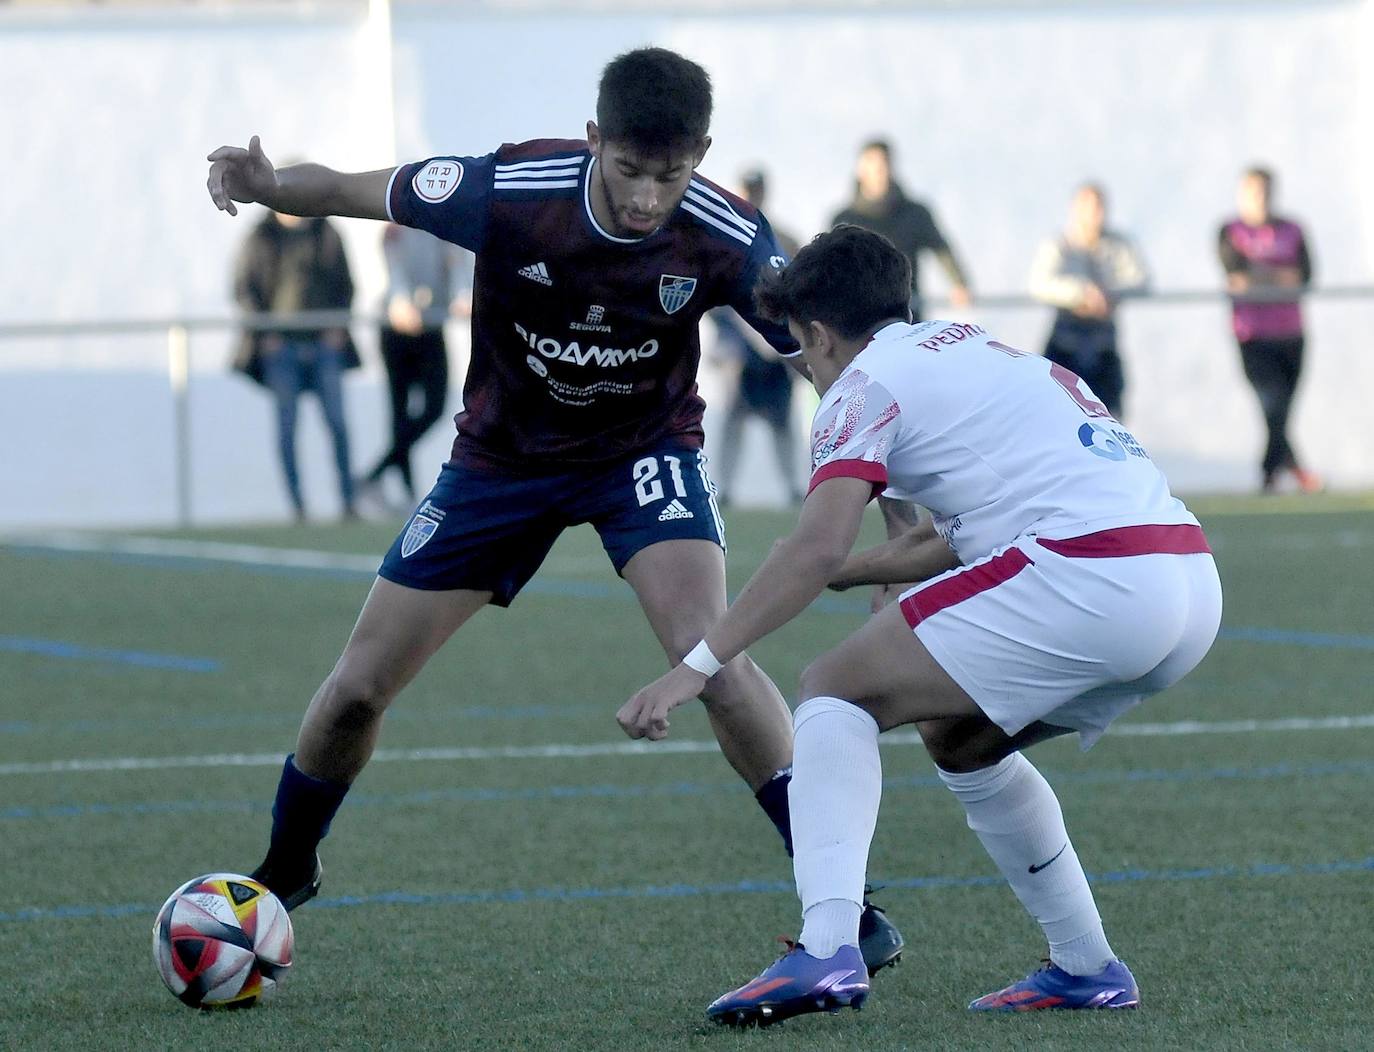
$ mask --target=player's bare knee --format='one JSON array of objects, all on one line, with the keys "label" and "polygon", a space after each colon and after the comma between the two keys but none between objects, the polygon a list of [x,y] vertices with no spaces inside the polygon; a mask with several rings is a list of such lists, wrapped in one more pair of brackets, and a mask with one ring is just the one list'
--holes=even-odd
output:
[{"label": "player's bare knee", "polygon": [[366,670],[351,668],[341,663],[331,674],[324,687],[323,709],[332,723],[342,728],[356,728],[368,726],[381,718],[392,697],[378,677],[367,674]]},{"label": "player's bare knee", "polygon": [[963,722],[936,721],[917,725],[925,747],[936,767],[951,773],[969,773],[991,766],[1004,758],[1011,750],[1002,743],[990,740],[989,736],[970,731]]},{"label": "player's bare knee", "polygon": [[702,639],[705,633],[705,629],[691,629],[675,631],[672,637],[663,644],[664,649],[670,667],[676,667]]},{"label": "player's bare knee", "polygon": [[800,680],[798,700],[802,702],[817,697],[838,697],[845,698],[845,670],[831,652],[820,656],[811,662],[803,671]]},{"label": "player's bare knee", "polygon": [[747,655],[740,655],[726,665],[708,681],[700,696],[706,706],[716,712],[752,704],[758,692],[751,689],[751,679],[762,674]]}]

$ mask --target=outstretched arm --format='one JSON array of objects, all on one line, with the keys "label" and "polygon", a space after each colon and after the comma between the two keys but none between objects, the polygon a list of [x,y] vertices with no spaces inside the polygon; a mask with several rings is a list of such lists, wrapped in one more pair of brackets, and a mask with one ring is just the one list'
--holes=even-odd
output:
[{"label": "outstretched arm", "polygon": [[264,154],[258,136],[252,136],[247,148],[224,146],[207,155],[211,166],[206,184],[215,207],[237,216],[236,203],[259,203],[279,213],[303,216],[343,216],[381,220],[388,219],[386,195],[393,168],[354,174],[336,172],[321,165],[305,163],[277,169]]},{"label": "outstretched arm", "polygon": [[[707,633],[702,642],[723,666],[753,643],[790,621],[816,598],[842,564],[858,533],[865,507],[873,495],[873,484],[863,478],[833,477],[819,484],[806,499],[796,530],[775,544],[769,555],[720,620]],[[657,740],[667,737],[669,711],[701,693],[709,676],[684,662],[631,698],[617,713],[617,719],[629,737]]]},{"label": "outstretched arm", "polygon": [[911,584],[926,580],[960,565],[958,558],[935,529],[933,519],[926,518],[883,544],[851,555],[829,583],[832,589],[840,590],[859,585]]}]

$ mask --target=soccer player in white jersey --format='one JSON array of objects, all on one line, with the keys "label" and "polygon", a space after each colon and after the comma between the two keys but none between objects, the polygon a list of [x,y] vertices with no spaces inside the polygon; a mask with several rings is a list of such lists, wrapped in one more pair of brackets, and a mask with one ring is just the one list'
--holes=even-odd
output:
[{"label": "soccer player in white jersey", "polygon": [[[671,709],[696,695],[718,667],[799,613],[828,585],[922,581],[805,671],[795,718],[794,772],[790,790],[796,878],[804,913],[800,940],[758,978],[712,1003],[708,1016],[738,1026],[861,1003],[870,990],[856,945],[867,858],[881,798],[879,732],[913,722],[972,828],[1049,942],[1049,965],[969,1005],[974,1010],[1021,1011],[1053,1008],[1131,1008],[1140,1003],[1136,981],[1111,948],[1053,790],[1020,751],[1037,742],[1077,731],[1085,747],[1134,704],[1178,681],[1206,655],[1220,626],[1221,586],[1203,532],[1136,440],[1070,371],[991,339],[981,326],[940,321],[909,325],[907,261],[883,238],[851,226],[821,235],[757,290],[761,310],[789,323],[822,395],[813,430],[813,478],[796,530],[779,542],[735,602],[680,665],[626,702],[617,717],[631,737],[664,738]],[[866,504],[883,491],[930,509],[934,519],[877,548],[850,556]]]}]

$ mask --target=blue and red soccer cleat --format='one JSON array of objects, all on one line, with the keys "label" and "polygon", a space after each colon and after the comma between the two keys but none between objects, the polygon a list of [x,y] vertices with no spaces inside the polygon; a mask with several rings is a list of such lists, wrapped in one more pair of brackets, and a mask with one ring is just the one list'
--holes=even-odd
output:
[{"label": "blue and red soccer cleat", "polygon": [[1138,1007],[1140,999],[1136,981],[1126,965],[1119,960],[1112,962],[1097,975],[1081,977],[1072,975],[1047,960],[1042,968],[1008,987],[981,997],[970,1004],[969,1009],[974,1011],[1021,1012],[1051,1009],[1128,1009]]},{"label": "blue and red soccer cleat", "polygon": [[836,1012],[843,1007],[860,1009],[869,992],[868,972],[860,952],[856,946],[842,946],[831,958],[821,959],[811,956],[801,945],[785,939],[789,950],[751,982],[718,998],[707,1009],[708,1020],[735,1027],[764,1026],[802,1014],[826,1011]]}]

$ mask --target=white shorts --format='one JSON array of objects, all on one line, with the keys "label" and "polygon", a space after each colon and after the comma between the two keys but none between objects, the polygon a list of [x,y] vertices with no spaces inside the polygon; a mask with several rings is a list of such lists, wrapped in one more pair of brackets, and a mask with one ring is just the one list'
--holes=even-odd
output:
[{"label": "white shorts", "polygon": [[899,604],[913,630],[937,662],[999,727],[1012,736],[1037,721],[1078,731],[1086,750],[1117,717],[1150,695],[1166,689],[1192,670],[1209,650],[1219,630],[1223,597],[1216,567],[1200,528],[1194,525],[1145,525],[1122,527],[1068,539],[1023,537],[974,564],[951,571],[904,593]]}]

